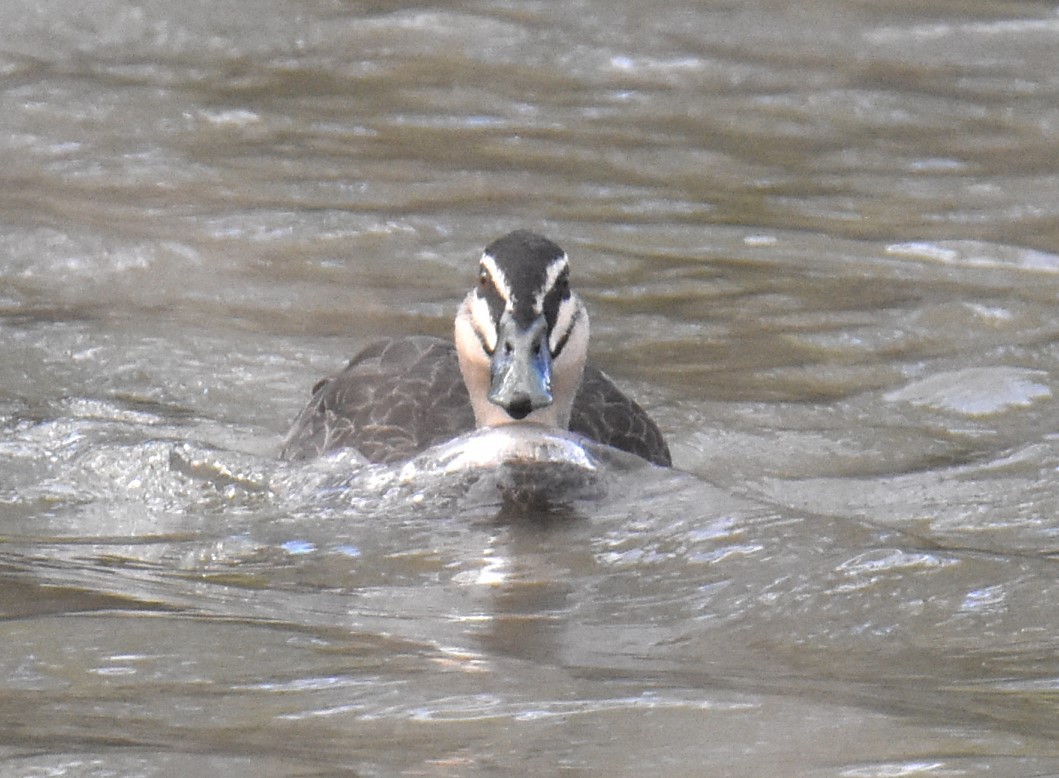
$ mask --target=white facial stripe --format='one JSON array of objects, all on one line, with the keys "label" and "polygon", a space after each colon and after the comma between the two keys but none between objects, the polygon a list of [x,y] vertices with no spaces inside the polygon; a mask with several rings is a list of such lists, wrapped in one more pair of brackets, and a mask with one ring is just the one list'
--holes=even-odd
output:
[{"label": "white facial stripe", "polygon": [[474,329],[484,341],[490,352],[496,349],[497,335],[496,327],[492,319],[486,299],[473,294],[468,296],[471,302],[470,311],[472,324]]},{"label": "white facial stripe", "polygon": [[485,268],[498,292],[505,301],[507,310],[510,310],[513,305],[513,298],[510,286],[505,275],[498,265],[493,257],[487,253],[483,253],[481,260],[481,264]]},{"label": "white facial stripe", "polygon": [[549,349],[554,355],[561,342],[576,324],[581,308],[580,300],[572,293],[569,298],[562,301],[559,307],[555,325],[552,330],[549,337]]},{"label": "white facial stripe", "polygon": [[565,253],[554,259],[548,266],[545,281],[541,289],[539,289],[535,297],[533,310],[539,315],[543,308],[543,302],[548,293],[555,285],[563,270],[567,268],[568,264],[568,260]]}]

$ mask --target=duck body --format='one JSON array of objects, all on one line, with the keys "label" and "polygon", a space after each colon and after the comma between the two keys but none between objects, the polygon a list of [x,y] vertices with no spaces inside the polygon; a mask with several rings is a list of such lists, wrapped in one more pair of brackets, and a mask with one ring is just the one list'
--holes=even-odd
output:
[{"label": "duck body", "polygon": [[302,461],[341,448],[354,448],[370,463],[400,462],[478,428],[521,423],[568,430],[593,441],[637,455],[656,465],[671,466],[670,451],[659,428],[642,408],[616,386],[606,374],[586,363],[589,318],[579,299],[569,291],[565,253],[546,238],[520,230],[490,244],[482,258],[478,286],[467,295],[456,318],[455,343],[425,335],[383,339],[366,347],[338,374],[317,382],[307,405],[296,418],[284,442],[281,458]]},{"label": "duck body", "polygon": [[[311,400],[294,421],[280,456],[289,460],[308,460],[340,448],[353,447],[371,463],[397,463],[477,428],[468,391],[463,382],[454,345],[443,339],[425,336],[383,339],[366,347],[337,375],[324,379],[314,387]],[[598,369],[588,365],[572,407],[569,430],[583,437],[636,455],[656,465],[671,466],[671,457],[662,433],[645,411]]]}]

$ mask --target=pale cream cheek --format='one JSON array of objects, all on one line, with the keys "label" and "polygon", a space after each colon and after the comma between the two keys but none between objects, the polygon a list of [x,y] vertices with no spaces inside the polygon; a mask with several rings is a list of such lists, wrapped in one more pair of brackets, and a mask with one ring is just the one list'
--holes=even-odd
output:
[{"label": "pale cream cheek", "polygon": [[[580,384],[586,360],[589,338],[589,322],[586,310],[580,308],[579,319],[562,352],[552,363],[552,391],[555,401],[552,405],[536,410],[521,421],[514,420],[501,408],[488,400],[490,385],[490,358],[483,350],[476,329],[477,322],[475,302],[477,298],[472,293],[464,301],[456,318],[454,333],[461,371],[470,396],[477,427],[487,427],[530,422],[552,427],[568,428],[573,402]],[[495,334],[490,320],[486,334],[492,333],[495,341]],[[570,313],[567,318],[571,321],[574,314]]]},{"label": "pale cream cheek", "polygon": [[497,338],[496,328],[492,320],[487,301],[472,293],[466,299],[464,304],[469,313],[470,319],[478,333],[482,335],[489,350],[495,350]]},{"label": "pale cream cheek", "polygon": [[573,402],[581,382],[587,355],[589,336],[589,323],[587,313],[582,308],[580,321],[570,336],[561,354],[555,359],[552,370],[553,380],[553,395],[556,399],[554,407],[555,418],[554,425],[568,429]]},{"label": "pale cream cheek", "polygon": [[556,322],[549,339],[549,348],[554,352],[565,333],[569,330],[579,310],[585,316],[583,307],[575,296],[571,295],[569,299],[566,300],[560,305]]},{"label": "pale cream cheek", "polygon": [[494,426],[511,420],[504,411],[487,400],[490,387],[490,361],[488,355],[484,353],[473,323],[474,315],[474,294],[467,296],[455,320],[454,338],[458,354],[460,369],[471,400],[477,427]]}]

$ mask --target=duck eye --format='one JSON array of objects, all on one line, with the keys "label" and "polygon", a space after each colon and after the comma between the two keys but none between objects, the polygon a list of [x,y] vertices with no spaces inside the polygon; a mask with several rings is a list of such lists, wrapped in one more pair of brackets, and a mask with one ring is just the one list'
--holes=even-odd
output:
[{"label": "duck eye", "polygon": [[488,272],[483,268],[479,270],[478,278],[478,282],[481,287],[485,287],[487,285],[489,277]]}]

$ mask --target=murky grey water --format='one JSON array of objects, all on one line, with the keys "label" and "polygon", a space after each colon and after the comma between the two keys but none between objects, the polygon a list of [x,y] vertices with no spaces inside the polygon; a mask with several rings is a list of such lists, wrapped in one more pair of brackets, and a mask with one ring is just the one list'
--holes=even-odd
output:
[{"label": "murky grey water", "polygon": [[[94,2],[0,8],[0,760],[2,775],[501,775],[1059,775],[1059,18],[1051,4],[767,3],[472,2],[402,7],[370,2]],[[282,434],[314,383],[378,333],[446,333],[484,243],[519,225],[543,231],[564,245],[593,315],[594,358],[647,406],[669,436],[679,470],[628,472],[549,522],[499,517],[495,494],[451,484],[424,491],[385,472],[353,479],[342,460],[295,468],[275,461]]]}]

